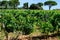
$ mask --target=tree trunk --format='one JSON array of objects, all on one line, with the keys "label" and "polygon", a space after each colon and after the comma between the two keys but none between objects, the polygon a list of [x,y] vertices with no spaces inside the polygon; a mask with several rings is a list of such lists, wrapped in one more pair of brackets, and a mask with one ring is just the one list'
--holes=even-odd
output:
[{"label": "tree trunk", "polygon": [[5,9],[7,9],[7,5],[6,4]]},{"label": "tree trunk", "polygon": [[7,40],[8,40],[8,33],[5,29],[5,24],[3,22],[3,29],[5,33],[6,39]]},{"label": "tree trunk", "polygon": [[59,32],[59,26],[58,28],[58,34]]},{"label": "tree trunk", "polygon": [[14,10],[16,6],[14,4]]},{"label": "tree trunk", "polygon": [[49,11],[51,9],[51,5],[49,5]]},{"label": "tree trunk", "polygon": [[6,1],[5,8],[6,10],[7,8],[8,3]]},{"label": "tree trunk", "polygon": [[6,40],[8,40],[8,33],[9,32],[5,31]]},{"label": "tree trunk", "polygon": [[15,39],[16,40],[18,40],[19,35],[20,37],[20,32],[19,32]]}]

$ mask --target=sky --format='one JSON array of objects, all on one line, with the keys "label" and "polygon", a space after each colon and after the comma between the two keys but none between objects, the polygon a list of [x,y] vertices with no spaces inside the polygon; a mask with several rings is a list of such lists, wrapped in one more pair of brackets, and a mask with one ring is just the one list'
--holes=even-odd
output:
[{"label": "sky", "polygon": [[[32,3],[36,4],[40,2],[44,3],[44,2],[48,0],[19,0],[20,2],[19,8],[20,7],[22,7],[25,2],[28,2],[29,3],[29,7]],[[54,6],[50,9],[60,9],[60,0],[52,0],[57,2],[57,6]],[[48,10],[49,9],[48,6],[43,6],[43,9]]]}]

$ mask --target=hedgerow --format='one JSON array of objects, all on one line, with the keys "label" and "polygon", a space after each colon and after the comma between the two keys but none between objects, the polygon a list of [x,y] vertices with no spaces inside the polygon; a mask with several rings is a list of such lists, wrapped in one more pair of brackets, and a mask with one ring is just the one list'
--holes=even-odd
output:
[{"label": "hedgerow", "polygon": [[[4,23],[5,28],[4,29],[9,33],[9,32],[14,32],[14,31],[22,31],[23,34],[29,34],[35,31],[34,30],[36,30],[37,28],[34,27],[38,27],[39,29],[37,29],[41,31],[41,33],[52,33],[52,30],[54,33],[55,31],[53,31],[53,30],[56,30],[57,31],[57,26],[56,27],[54,27],[54,24],[57,25],[60,23],[60,21],[59,22],[60,18],[59,17],[60,17],[60,14],[59,13],[60,13],[60,11],[57,11],[57,10],[52,10],[52,11],[44,11],[44,10],[2,10],[0,11],[0,22],[2,24]],[[3,27],[2,25],[1,27]],[[56,22],[58,22],[56,23]],[[53,24],[53,23],[55,23]],[[54,28],[56,28],[54,29]],[[58,23],[58,24],[57,23]],[[59,31],[59,30],[58,31]]]}]

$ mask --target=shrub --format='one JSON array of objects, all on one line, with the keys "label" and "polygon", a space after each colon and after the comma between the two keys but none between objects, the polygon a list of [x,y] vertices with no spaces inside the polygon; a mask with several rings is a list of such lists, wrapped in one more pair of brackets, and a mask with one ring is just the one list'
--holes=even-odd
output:
[{"label": "shrub", "polygon": [[33,31],[33,26],[29,24],[23,24],[25,25],[21,26],[20,31],[21,29],[22,33],[26,35],[32,33]]}]

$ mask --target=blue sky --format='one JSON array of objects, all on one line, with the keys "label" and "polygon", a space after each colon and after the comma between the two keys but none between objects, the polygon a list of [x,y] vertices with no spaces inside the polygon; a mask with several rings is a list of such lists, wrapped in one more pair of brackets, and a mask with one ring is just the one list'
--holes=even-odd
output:
[{"label": "blue sky", "polygon": [[[29,3],[29,7],[32,3],[38,4],[36,3],[41,2],[43,3],[48,0],[19,0],[20,2],[19,8],[20,7],[24,6],[23,5],[23,3],[28,2]],[[58,5],[56,6],[54,6],[50,9],[60,9],[60,0],[54,0],[52,1],[56,1]],[[48,6],[44,6],[42,7],[46,10],[48,10]]]}]

